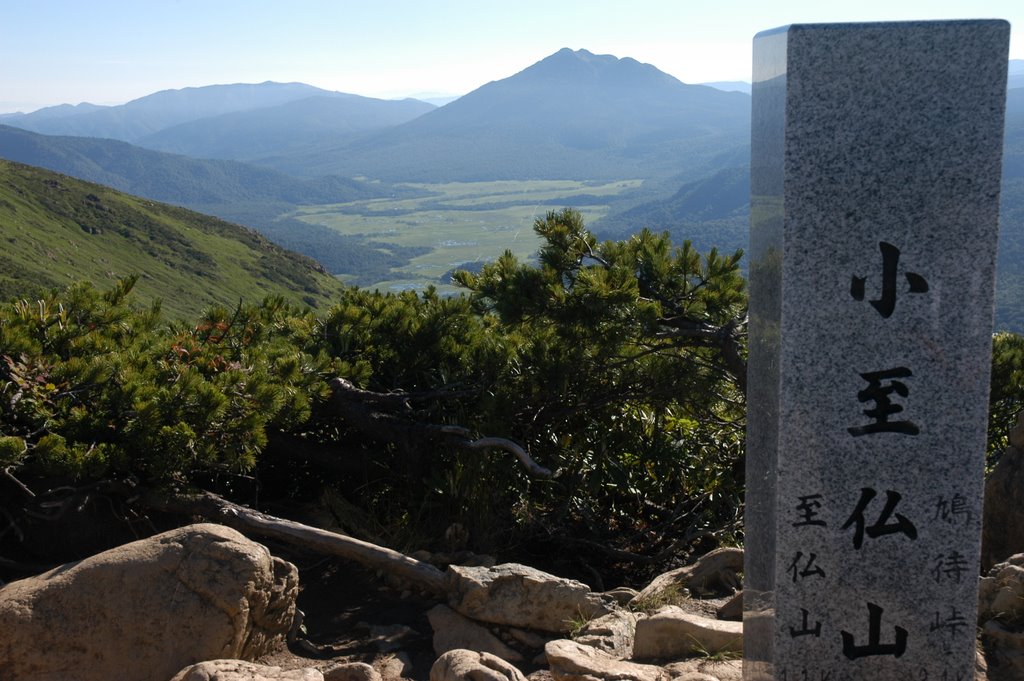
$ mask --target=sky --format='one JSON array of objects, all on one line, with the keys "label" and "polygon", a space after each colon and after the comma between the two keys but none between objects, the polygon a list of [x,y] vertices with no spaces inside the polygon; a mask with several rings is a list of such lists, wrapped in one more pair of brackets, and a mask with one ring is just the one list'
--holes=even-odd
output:
[{"label": "sky", "polygon": [[332,90],[379,98],[424,97],[464,94],[488,82],[510,76],[564,47],[634,59],[651,64],[686,83],[751,80],[751,40],[756,32],[792,23],[982,18],[999,18],[1011,21],[1011,59],[1024,59],[1024,3],[1019,0],[863,0],[833,4],[824,0],[763,0],[736,2],[725,0],[229,0],[0,0],[0,112],[27,111],[62,103],[119,104],[160,90],[225,83],[302,82]]}]

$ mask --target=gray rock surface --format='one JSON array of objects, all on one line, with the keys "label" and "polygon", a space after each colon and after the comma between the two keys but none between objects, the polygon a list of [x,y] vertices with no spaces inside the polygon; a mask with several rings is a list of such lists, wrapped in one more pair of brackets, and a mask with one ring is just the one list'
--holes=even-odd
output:
[{"label": "gray rock surface", "polygon": [[707,681],[711,678],[715,681],[743,681],[742,666],[742,659],[712,660],[703,657],[667,664],[666,669],[672,677],[672,681]]},{"label": "gray rock surface", "polygon": [[989,620],[996,619],[1006,623],[1024,623],[1024,552],[1010,557],[1007,561],[994,566],[979,582],[978,622],[980,626]]},{"label": "gray rock surface", "polygon": [[716,612],[718,619],[733,621],[742,621],[743,617],[743,592],[740,591],[735,594],[726,602],[719,607]]},{"label": "gray rock surface", "polygon": [[595,648],[569,640],[562,639],[549,642],[545,647],[545,652],[552,676],[557,681],[668,681],[670,675],[661,667],[620,660]]},{"label": "gray rock surface", "polygon": [[551,632],[567,633],[572,628],[574,620],[595,618],[608,613],[611,609],[600,596],[591,592],[586,585],[578,581],[560,578],[524,565],[516,564],[503,564],[492,567],[468,567],[452,565],[447,571],[449,605],[460,614],[479,621]]},{"label": "gray rock surface", "polygon": [[608,614],[589,621],[574,638],[576,642],[591,646],[620,659],[630,658],[632,651],[637,617],[634,613],[623,610],[616,610]]},{"label": "gray rock surface", "polygon": [[649,616],[637,621],[633,652],[633,659],[677,659],[696,654],[741,653],[743,644],[743,623],[712,619],[689,613],[676,606],[666,606]]},{"label": "gray rock surface", "polygon": [[399,652],[389,654],[376,658],[373,663],[374,668],[382,678],[388,680],[400,678],[407,678],[412,676],[414,667],[408,653],[404,651],[397,651]]},{"label": "gray rock surface", "polygon": [[313,668],[285,670],[275,666],[268,666],[240,660],[229,659],[206,661],[187,667],[173,677],[170,681],[325,681],[324,675]]},{"label": "gray rock surface", "polygon": [[368,664],[357,662],[343,662],[327,668],[323,671],[324,681],[383,681],[380,673]]},{"label": "gray rock surface", "polygon": [[0,669],[5,681],[73,678],[77,681],[165,681],[192,663],[228,658],[255,659],[282,644],[295,616],[298,577],[296,567],[272,556],[266,548],[221,525],[202,524],[185,527],[118,547],[76,563],[67,564],[36,577],[9,583],[0,592]]},{"label": "gray rock surface", "polygon": [[692,593],[729,592],[737,589],[741,586],[738,574],[743,571],[744,549],[732,547],[724,547],[707,553],[692,564],[659,575],[632,599],[631,604],[645,607],[649,604],[667,601]]},{"label": "gray rock surface", "polygon": [[981,639],[988,667],[988,678],[992,681],[1018,681],[1024,678],[1024,633],[1021,626],[1024,622],[1024,554],[1016,554],[1004,562],[994,566],[979,582],[979,598],[978,623],[981,628]]},{"label": "gray rock surface", "polygon": [[525,681],[524,675],[515,667],[509,663],[493,655],[469,650],[453,650],[445,653],[436,660],[430,671],[430,681]]}]

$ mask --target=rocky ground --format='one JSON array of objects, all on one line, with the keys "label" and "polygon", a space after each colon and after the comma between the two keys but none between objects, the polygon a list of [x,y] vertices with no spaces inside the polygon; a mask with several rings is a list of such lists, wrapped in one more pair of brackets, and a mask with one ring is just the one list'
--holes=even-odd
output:
[{"label": "rocky ground", "polygon": [[436,658],[433,652],[431,628],[426,613],[437,604],[437,600],[401,585],[388,586],[384,577],[350,562],[313,556],[292,555],[288,556],[299,568],[301,589],[296,603],[303,614],[303,631],[298,632],[299,640],[261,659],[261,663],[288,669],[311,667],[324,671],[342,663],[360,662],[372,665],[386,679],[408,678],[425,681]]},{"label": "rocky ground", "polygon": [[[208,494],[171,513],[193,518],[216,518],[220,522],[186,525],[122,544],[39,574],[0,584],[0,678],[9,681],[399,681],[740,681],[742,548],[718,548],[683,566],[654,577],[640,592],[625,588],[595,592],[585,584],[514,563],[497,564],[485,556],[417,553],[410,556],[317,527],[270,516]],[[1016,549],[1024,522],[1018,491],[1024,487],[1024,415],[986,486],[982,577],[979,583],[977,681],[1022,681],[1024,677],[1024,554]]]},{"label": "rocky ground", "polygon": [[[370,665],[386,681],[405,679],[427,681],[439,654],[430,612],[438,607],[439,600],[387,575],[362,568],[350,562],[289,553],[287,547],[279,547],[282,556],[299,566],[301,590],[296,603],[304,613],[303,628],[297,641],[258,660],[262,664],[288,670],[311,668],[326,672],[346,664],[359,663]],[[544,641],[562,638],[553,634],[536,641],[523,641],[510,634],[508,627],[490,626],[488,631],[521,655],[514,666],[531,679],[542,681],[552,678],[548,663],[542,652]],[[712,619],[735,598],[735,584],[716,583],[706,592],[685,597],[673,589],[667,599],[688,613]],[[696,655],[686,667],[693,671],[702,668],[715,671],[713,678],[728,681],[741,678],[738,652]],[[578,630],[571,632],[579,640],[587,640],[585,622],[580,620]],[[630,589],[620,589],[620,597],[624,602],[638,593]],[[672,662],[655,659],[651,662]]]}]

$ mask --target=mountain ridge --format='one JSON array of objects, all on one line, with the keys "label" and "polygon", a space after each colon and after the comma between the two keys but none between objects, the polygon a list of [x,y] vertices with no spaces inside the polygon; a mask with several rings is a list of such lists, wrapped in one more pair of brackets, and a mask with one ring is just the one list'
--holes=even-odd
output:
[{"label": "mountain ridge", "polygon": [[327,92],[271,106],[225,113],[189,121],[162,129],[137,140],[138,145],[150,149],[200,158],[237,160],[249,160],[301,146],[333,142],[371,130],[400,124],[434,110],[436,106],[415,99],[383,100],[342,93]]},{"label": "mountain ridge", "polygon": [[100,107],[96,105],[81,104],[74,108],[85,106],[85,111],[71,111],[61,107],[70,106],[49,107],[27,114],[6,115],[1,120],[6,124],[43,134],[100,137],[110,138],[133,143],[158,131],[187,122],[224,114],[270,107],[313,96],[339,94],[310,85],[296,82],[284,83],[266,81],[262,83],[222,84],[162,90],[130,101],[121,105]]},{"label": "mountain ridge", "polygon": [[436,182],[541,178],[596,180],[625,177],[666,177],[687,169],[695,170],[724,148],[744,143],[749,127],[749,97],[740,93],[723,92],[706,86],[685,84],[651,66],[634,60],[564,48],[510,77],[488,83],[450,103],[403,124],[329,148],[317,147],[292,154],[256,159],[258,163],[302,177],[324,174],[360,175],[396,182]]}]

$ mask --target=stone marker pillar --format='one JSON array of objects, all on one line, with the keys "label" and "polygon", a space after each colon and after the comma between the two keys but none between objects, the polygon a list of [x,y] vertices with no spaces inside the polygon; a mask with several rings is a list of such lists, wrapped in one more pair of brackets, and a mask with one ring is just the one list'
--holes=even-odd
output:
[{"label": "stone marker pillar", "polygon": [[973,679],[975,628],[995,260],[1009,28],[1003,20],[792,26],[758,34],[754,41],[746,547],[744,678],[784,681],[968,681]]}]

